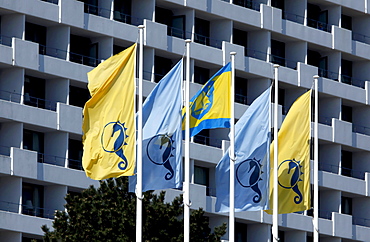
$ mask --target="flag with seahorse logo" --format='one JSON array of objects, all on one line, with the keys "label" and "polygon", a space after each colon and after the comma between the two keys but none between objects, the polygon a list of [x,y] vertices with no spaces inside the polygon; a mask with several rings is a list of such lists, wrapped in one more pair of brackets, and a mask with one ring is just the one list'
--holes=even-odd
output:
[{"label": "flag with seahorse logo", "polygon": [[[285,118],[278,133],[278,214],[291,213],[310,209],[310,164],[311,110],[311,89],[298,98],[293,104]],[[274,164],[274,142],[272,142],[270,148],[271,165],[270,188],[270,210],[265,212],[272,214],[273,204],[273,184],[274,178],[273,174]]]},{"label": "flag with seahorse logo", "polygon": [[[206,84],[196,93],[190,101],[190,138],[197,134],[203,129],[226,128],[230,128],[231,92],[230,94],[231,86],[231,63],[229,63],[224,66],[208,80]],[[185,106],[182,111],[183,116],[182,129],[185,130]]]},{"label": "flag with seahorse logo", "polygon": [[[234,164],[235,168],[235,194],[234,203],[236,212],[245,211],[250,211],[263,210],[268,208],[269,188],[269,155],[270,133],[270,110],[271,102],[270,100],[271,88],[268,88],[254,101],[243,115],[238,121],[235,126],[235,160]],[[229,193],[230,173],[230,167],[229,148],[216,167],[216,212],[229,212],[229,203],[230,197]]]},{"label": "flag with seahorse logo", "polygon": [[134,104],[135,92],[135,78],[134,71],[136,55],[136,43],[120,53],[109,58],[88,73],[88,88],[92,97],[86,103],[83,112],[84,117],[82,126],[84,151],[82,161],[83,167],[87,176],[96,180],[100,180],[112,177],[126,176],[130,176],[134,174],[135,162],[136,133],[135,126],[135,108]]},{"label": "flag with seahorse logo", "polygon": [[[173,188],[182,188],[182,143],[181,120],[182,97],[183,65],[182,58],[159,82],[148,96],[143,104],[143,130],[142,175],[142,191],[155,190]],[[137,180],[137,175],[129,177],[129,191],[134,193]]]}]

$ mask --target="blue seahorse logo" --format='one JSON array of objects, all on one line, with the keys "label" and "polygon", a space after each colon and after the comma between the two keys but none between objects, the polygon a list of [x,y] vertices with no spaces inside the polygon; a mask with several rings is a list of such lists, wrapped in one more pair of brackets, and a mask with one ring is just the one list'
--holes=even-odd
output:
[{"label": "blue seahorse logo", "polygon": [[155,164],[158,165],[163,165],[168,171],[169,172],[165,175],[165,179],[168,180],[172,179],[174,175],[174,171],[172,167],[170,162],[170,158],[173,157],[172,152],[175,148],[174,147],[174,141],[172,140],[172,136],[170,136],[166,134],[160,134],[152,137],[148,143],[146,149],[147,155],[150,161]]},{"label": "blue seahorse logo", "polygon": [[199,95],[194,101],[191,106],[191,115],[198,120],[203,118],[210,110],[213,104],[214,90],[214,80],[211,80],[207,82],[202,91]]},{"label": "blue seahorse logo", "polygon": [[243,187],[249,188],[249,187],[258,194],[253,197],[253,202],[257,203],[261,201],[262,197],[262,194],[260,189],[258,186],[259,181],[262,180],[261,176],[263,172],[262,173],[260,161],[254,158],[252,159],[248,159],[243,161],[237,166],[236,173],[236,177],[239,184]]},{"label": "blue seahorse logo", "polygon": [[286,160],[282,162],[279,166],[278,171],[279,169],[279,174],[281,174],[278,179],[278,184],[282,187],[286,189],[291,189],[298,195],[294,197],[294,201],[297,205],[303,201],[303,196],[300,190],[299,189],[298,184],[301,180],[302,182],[301,176],[303,173],[301,169],[302,169],[302,164],[301,166],[300,161],[297,161],[294,159],[290,160]]},{"label": "blue seahorse logo", "polygon": [[[124,141],[128,136],[127,137],[126,132],[127,128],[124,127],[124,123],[120,123],[119,121],[115,122],[110,122],[105,125],[101,137],[101,141],[102,147],[104,151],[110,153],[114,153],[122,159],[123,160],[118,163],[118,168],[124,171],[127,167],[128,163],[127,159],[124,154],[123,146],[128,144]],[[115,137],[115,139],[111,138]]]}]

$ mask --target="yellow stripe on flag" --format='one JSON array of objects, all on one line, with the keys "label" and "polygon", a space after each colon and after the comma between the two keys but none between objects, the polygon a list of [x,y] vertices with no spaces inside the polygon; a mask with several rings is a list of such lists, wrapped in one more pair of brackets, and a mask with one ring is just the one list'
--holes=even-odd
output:
[{"label": "yellow stripe on flag", "polygon": [[[311,90],[298,98],[293,104],[283,122],[278,134],[278,213],[281,214],[296,212],[310,209],[310,147],[311,101]],[[272,215],[273,203],[273,189],[274,149],[274,142],[271,143],[270,150],[270,163],[271,167],[270,178],[270,210],[265,211]]]},{"label": "yellow stripe on flag", "polygon": [[93,179],[98,180],[114,177],[125,176],[130,176],[134,174],[136,137],[135,136],[135,105],[134,107],[135,83],[134,68],[136,53],[136,43],[130,47],[118,54],[109,58],[94,69],[88,73],[88,88],[92,97],[86,103],[83,111],[84,117],[82,126],[84,150],[82,161],[83,167],[87,176]]}]

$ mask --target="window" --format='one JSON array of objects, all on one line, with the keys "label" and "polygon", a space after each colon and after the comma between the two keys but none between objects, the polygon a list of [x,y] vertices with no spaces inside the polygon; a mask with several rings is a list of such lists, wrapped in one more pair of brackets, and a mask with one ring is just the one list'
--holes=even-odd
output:
[{"label": "window", "polygon": [[203,130],[198,133],[198,134],[193,137],[193,141],[196,143],[201,144],[208,145],[210,144],[209,135],[209,129],[203,129]]},{"label": "window", "polygon": [[42,108],[49,107],[51,103],[46,103],[45,98],[45,80],[43,79],[38,78],[29,76],[25,76],[24,85],[24,104],[27,105],[35,107]]},{"label": "window", "polygon": [[194,41],[197,43],[208,45],[210,44],[209,36],[210,38],[210,23],[209,21],[198,18],[195,18],[195,30]]},{"label": "window", "polygon": [[74,106],[81,107],[83,108],[85,104],[90,98],[90,94],[88,90],[89,89],[72,86],[70,86],[69,91],[69,104]]},{"label": "window", "polygon": [[271,62],[277,64],[282,65],[280,66],[285,66],[285,43],[283,42],[278,41],[274,40],[271,40]]},{"label": "window", "polygon": [[345,15],[342,14],[341,17],[341,27],[349,30],[352,30],[352,17]]},{"label": "window", "polygon": [[119,0],[115,0],[114,3],[114,20],[116,20],[124,23],[131,24],[131,0],[124,0],[126,1]]},{"label": "window", "polygon": [[43,162],[42,156],[44,152],[44,134],[40,132],[33,131],[25,129],[23,131],[23,149],[30,150],[38,152],[38,162]]},{"label": "window", "polygon": [[244,55],[247,56],[248,48],[247,50],[248,38],[248,33],[245,31],[240,30],[236,29],[233,29],[233,43],[244,47]]},{"label": "window", "polygon": [[171,70],[172,66],[172,60],[163,57],[157,56],[155,56],[154,63],[155,63],[154,70],[155,78],[155,82],[158,82]]},{"label": "window", "polygon": [[79,140],[69,139],[68,146],[68,154],[69,168],[75,169],[82,170],[82,164],[83,146],[82,141]]},{"label": "window", "polygon": [[352,215],[352,198],[348,197],[341,197],[341,213],[343,214]]},{"label": "window", "polygon": [[235,102],[243,104],[248,104],[247,96],[247,92],[248,80],[243,78],[237,77],[235,77]]},{"label": "window", "polygon": [[318,6],[311,4],[308,3],[307,6],[307,26],[315,28],[321,30],[325,31],[330,32],[330,30],[328,24],[328,12],[327,10],[323,11],[320,10],[322,9]]},{"label": "window", "polygon": [[87,13],[91,14],[98,15],[98,0],[77,0],[83,2],[84,2],[84,12]]},{"label": "window", "polygon": [[273,7],[281,9],[283,11],[285,10],[284,1],[285,0],[272,0],[271,4],[272,6]]},{"label": "window", "polygon": [[352,173],[352,152],[347,151],[343,150],[341,152],[341,175],[346,176],[347,176],[351,177]]},{"label": "window", "polygon": [[352,62],[347,60],[343,60],[342,58],[341,63],[341,81],[342,83],[351,84],[352,84]]},{"label": "window", "polygon": [[202,84],[202,85],[206,83],[209,79],[209,71],[208,69],[197,66],[194,66],[194,82],[197,83]]},{"label": "window", "polygon": [[70,61],[81,64],[92,66],[94,67],[98,65],[98,43],[92,43],[90,39],[85,37],[73,35],[71,35],[70,42]]},{"label": "window", "polygon": [[26,22],[25,25],[25,38],[27,41],[31,41],[39,44],[39,54],[45,54],[46,48],[46,27],[38,25],[32,23]]},{"label": "window", "polygon": [[247,224],[240,223],[236,222],[235,225],[235,242],[247,242]]},{"label": "window", "polygon": [[342,116],[341,120],[348,122],[352,122],[352,107],[348,106],[342,105]]},{"label": "window", "polygon": [[23,183],[22,186],[22,213],[28,215],[43,217],[44,203],[44,187],[42,186],[27,183]]}]

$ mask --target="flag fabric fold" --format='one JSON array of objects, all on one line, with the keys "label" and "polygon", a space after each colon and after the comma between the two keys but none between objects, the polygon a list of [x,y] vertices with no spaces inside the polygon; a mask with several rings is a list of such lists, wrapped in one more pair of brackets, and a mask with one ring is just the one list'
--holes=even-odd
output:
[{"label": "flag fabric fold", "polygon": [[[251,105],[235,125],[235,195],[235,212],[246,211],[250,211],[263,210],[268,208],[269,176],[269,161],[270,128],[271,86],[259,96]],[[216,167],[216,212],[229,212],[230,170],[229,148]]]},{"label": "flag fabric fold", "polygon": [[[278,213],[281,214],[296,212],[310,209],[310,153],[311,121],[311,94],[312,90],[310,90],[302,95],[294,102],[284,120],[278,133],[278,209]],[[265,211],[272,215],[273,203],[273,172],[270,178],[270,210]],[[274,142],[270,145],[271,171],[274,169]]]},{"label": "flag fabric fold", "polygon": [[[225,128],[230,128],[230,105],[231,67],[231,63],[228,63],[223,67],[207,81],[207,82],[194,96],[190,101],[190,137],[194,136],[204,129]],[[182,129],[185,130],[185,107],[183,113]]]},{"label": "flag fabric fold", "polygon": [[136,43],[130,47],[118,54],[111,57],[99,65],[88,73],[88,88],[92,97],[86,103],[83,112],[84,117],[82,126],[84,151],[82,161],[83,167],[87,176],[96,180],[100,180],[112,177],[127,176],[133,175],[135,164],[135,148],[136,144],[135,127],[135,108],[134,104],[135,90],[135,77],[134,73],[136,53]]},{"label": "flag fabric fold", "polygon": [[[181,119],[182,98],[183,62],[181,59],[161,80],[155,87],[143,103],[143,152],[142,156],[143,168],[143,191],[182,187],[182,142]],[[129,191],[132,192],[135,190],[136,180],[136,175],[129,178]]]}]

